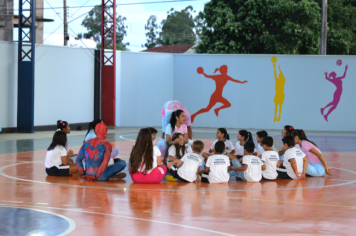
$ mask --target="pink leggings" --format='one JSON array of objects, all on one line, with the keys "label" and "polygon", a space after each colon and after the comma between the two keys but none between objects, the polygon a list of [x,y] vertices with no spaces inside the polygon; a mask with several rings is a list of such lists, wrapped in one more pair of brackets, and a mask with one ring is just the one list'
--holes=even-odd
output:
[{"label": "pink leggings", "polygon": [[137,172],[133,174],[132,174],[130,169],[129,171],[130,175],[134,183],[160,183],[164,177],[167,171],[167,167],[164,165],[160,165],[152,170],[150,173],[145,175],[140,172]]}]

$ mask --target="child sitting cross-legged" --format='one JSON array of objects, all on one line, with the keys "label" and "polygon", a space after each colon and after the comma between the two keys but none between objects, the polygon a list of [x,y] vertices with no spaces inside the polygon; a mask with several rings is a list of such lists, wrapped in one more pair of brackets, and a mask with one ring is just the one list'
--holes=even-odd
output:
[{"label": "child sitting cross-legged", "polygon": [[262,170],[265,170],[266,168],[259,157],[253,155],[255,147],[254,143],[251,141],[249,141],[244,144],[244,155],[242,159],[242,164],[236,159],[235,158],[232,162],[233,166],[231,167],[232,171],[229,171],[229,175],[232,176],[236,175],[237,181],[239,177],[242,181],[252,182],[259,182],[262,178]]},{"label": "child sitting cross-legged", "polygon": [[215,148],[213,149],[214,155],[209,156],[206,163],[204,171],[200,171],[201,176],[202,174],[201,182],[212,183],[227,183],[229,180],[229,176],[228,171],[230,164],[229,158],[225,155],[221,154],[225,151],[225,145],[223,141],[219,141],[215,143]]},{"label": "child sitting cross-legged", "polygon": [[287,136],[282,139],[283,145],[284,150],[285,150],[284,156],[284,160],[283,165],[281,165],[278,169],[277,167],[278,176],[279,178],[286,179],[305,179],[306,177],[305,178],[306,171],[308,167],[309,161],[308,157],[306,156],[304,152],[295,147],[295,140],[293,136]]},{"label": "child sitting cross-legged", "polygon": [[197,174],[199,174],[199,168],[203,163],[204,159],[201,155],[201,153],[204,148],[204,144],[201,140],[196,140],[195,142],[194,140],[192,147],[193,153],[187,153],[183,156],[181,160],[177,160],[173,162],[171,162],[167,164],[170,174],[175,178],[181,181],[186,182],[194,182],[197,178]]},{"label": "child sitting cross-legged", "polygon": [[277,178],[278,174],[276,168],[280,166],[279,156],[277,152],[273,149],[273,138],[269,136],[263,138],[261,142],[263,147],[264,151],[261,158],[262,161],[266,167],[267,168],[263,171],[262,172],[262,180],[274,180]]}]

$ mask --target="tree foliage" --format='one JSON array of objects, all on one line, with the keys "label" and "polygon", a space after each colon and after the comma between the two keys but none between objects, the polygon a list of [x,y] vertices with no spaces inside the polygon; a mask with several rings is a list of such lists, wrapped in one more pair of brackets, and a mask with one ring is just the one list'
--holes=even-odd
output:
[{"label": "tree foliage", "polygon": [[204,7],[204,16],[206,24],[202,29],[201,42],[196,50],[201,53],[265,53],[288,54],[314,54],[318,53],[320,42],[320,24],[321,19],[320,6],[313,0],[228,0],[224,1],[212,0]]},{"label": "tree foliage", "polygon": [[[91,10],[90,10],[88,14],[83,21],[81,25],[85,27],[88,31],[89,32],[84,33],[83,36],[85,38],[90,38],[92,37],[97,44],[97,49],[101,44],[101,10],[101,6],[99,5],[95,7]],[[126,18],[119,15],[116,19],[116,44],[117,50],[127,50],[126,47],[130,43],[123,43],[123,40],[127,33],[126,29],[128,28],[125,24]]]},{"label": "tree foliage", "polygon": [[[334,0],[332,1],[328,1],[328,14],[327,18],[328,24],[327,31],[327,54],[344,55],[355,55],[356,53],[356,0]],[[321,1],[318,1],[320,5],[321,7]]]},{"label": "tree foliage", "polygon": [[[294,54],[320,54],[321,10],[321,0],[227,0],[223,1],[217,0],[212,0],[205,5],[203,16],[205,25],[203,25],[201,35],[201,42],[196,50],[201,53],[249,53]],[[356,0],[334,0],[329,2],[328,7],[328,17],[327,54],[356,54]]]},{"label": "tree foliage", "polygon": [[157,18],[155,15],[151,15],[147,21],[147,23],[145,26],[145,30],[149,32],[146,32],[147,42],[148,43],[144,44],[144,47],[148,48],[152,48],[156,46],[157,44],[157,40],[156,38],[158,34],[158,29],[159,27],[157,22]]},{"label": "tree foliage", "polygon": [[[192,6],[189,6],[184,9],[180,11],[175,11],[172,7],[167,13],[167,18],[163,20],[159,27],[156,22],[158,17],[154,16],[150,16],[145,27],[146,32],[147,42],[144,46],[148,48],[157,46],[158,45],[193,45],[197,40],[197,36],[196,31],[197,27],[201,27],[201,18],[194,18],[193,15],[195,12]],[[158,34],[158,29],[161,31]]]}]

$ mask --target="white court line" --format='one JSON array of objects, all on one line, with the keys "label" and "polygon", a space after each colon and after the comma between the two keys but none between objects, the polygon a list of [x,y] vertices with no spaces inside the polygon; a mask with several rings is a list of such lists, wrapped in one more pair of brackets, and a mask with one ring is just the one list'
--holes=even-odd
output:
[{"label": "white court line", "polygon": [[36,204],[43,205],[48,205],[48,203],[38,203]]},{"label": "white court line", "polygon": [[297,229],[302,229],[298,227],[288,226],[288,228]]},{"label": "white court line", "polygon": [[21,201],[12,201],[0,200],[3,202],[16,203],[24,203]]},{"label": "white court line", "polygon": [[269,223],[258,222],[258,224],[267,225],[272,225]]},{"label": "white court line", "polygon": [[332,234],[334,234],[332,232],[322,231],[318,231],[319,233]]},{"label": "white court line", "polygon": [[61,206],[70,207],[74,207],[74,205],[63,205]]},{"label": "white court line", "polygon": [[172,213],[172,215],[182,215],[184,214]]},{"label": "white court line", "polygon": [[[32,210],[49,214],[55,215],[64,219],[68,222],[69,226],[67,229],[67,230],[57,236],[63,236],[68,234],[72,232],[76,227],[76,226],[75,222],[71,219],[65,216],[58,214],[42,210],[41,210],[19,206],[14,205],[14,206],[5,205],[1,205],[2,207],[17,208]],[[35,205],[34,207],[36,207]]]},{"label": "white court line", "polygon": [[[263,191],[281,191],[285,190],[304,189],[316,189],[334,187],[347,185],[351,184],[356,183],[356,178],[355,180],[348,182],[331,185],[318,186],[310,187],[285,188],[263,189],[247,189],[225,190],[206,190],[201,189],[195,190],[191,190],[169,189],[161,189],[158,191],[167,192],[200,192],[198,191],[207,192],[240,192]],[[14,166],[23,164],[36,163],[44,163],[42,162],[32,161],[34,162],[28,162],[11,164],[0,168],[0,175],[12,179],[24,181],[28,182],[46,184],[60,186],[72,187],[91,188],[97,189],[97,187],[89,186],[75,185],[63,184],[47,182],[31,180],[27,179],[23,179],[11,176],[8,175],[3,172],[4,169]],[[130,188],[103,187],[99,187],[102,189],[113,190],[131,190]],[[356,174],[356,172],[350,170],[339,168],[334,167],[330,167],[330,168],[337,169]],[[157,189],[134,189],[132,190],[148,191],[157,191]]]},{"label": "white court line", "polygon": [[151,211],[143,211],[146,213],[155,213],[157,212]]},{"label": "white court line", "polygon": [[88,207],[91,208],[101,209],[101,207]]},{"label": "white court line", "polygon": [[[130,141],[134,141],[136,140],[124,138],[123,136],[119,136],[119,138]],[[127,136],[126,134],[125,136]]]},{"label": "white court line", "polygon": [[[20,207],[39,207],[43,208],[59,210],[70,211],[76,212],[93,214],[98,215],[110,216],[128,219],[144,221],[163,224],[174,226],[198,230],[211,233],[220,234],[220,235],[235,236],[232,234],[230,234],[212,230],[196,227],[174,223],[167,222],[155,220],[146,219],[142,218],[132,217],[120,215],[110,214],[103,213],[97,212],[93,212],[76,209],[60,208],[53,207],[39,206],[24,205]],[[15,205],[14,205],[14,207],[19,207]]]},{"label": "white court line", "polygon": [[231,221],[239,221],[240,222],[244,220],[234,219],[228,219]]}]

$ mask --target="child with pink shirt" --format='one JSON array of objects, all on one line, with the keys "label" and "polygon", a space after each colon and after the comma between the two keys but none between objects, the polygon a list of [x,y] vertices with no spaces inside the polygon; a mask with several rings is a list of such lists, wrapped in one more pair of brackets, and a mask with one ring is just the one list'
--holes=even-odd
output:
[{"label": "child with pink shirt", "polygon": [[301,149],[306,155],[309,159],[309,163],[308,167],[306,171],[306,174],[317,177],[318,176],[323,176],[325,173],[329,175],[332,175],[331,169],[328,166],[320,150],[315,143],[307,139],[305,132],[301,129],[296,129],[291,133],[295,140],[295,143],[300,145]]},{"label": "child with pink shirt", "polygon": [[175,133],[179,132],[183,134],[184,138],[184,143],[188,143],[188,132],[187,127],[185,123],[186,118],[185,114],[183,110],[177,110],[173,112],[171,117],[170,122],[166,127],[165,132],[165,139],[159,141],[158,146],[162,155],[163,158],[169,146],[173,145],[178,143],[178,140],[176,140],[172,141],[172,138]]}]

